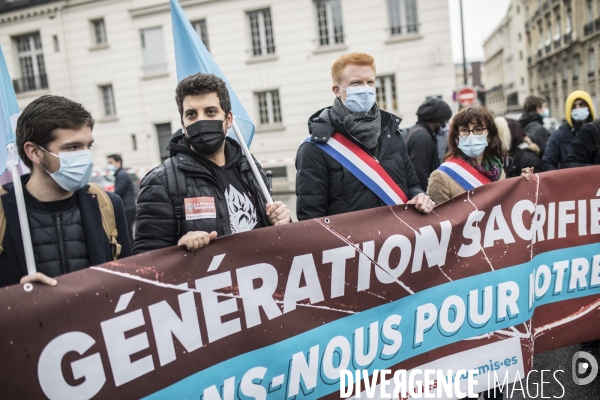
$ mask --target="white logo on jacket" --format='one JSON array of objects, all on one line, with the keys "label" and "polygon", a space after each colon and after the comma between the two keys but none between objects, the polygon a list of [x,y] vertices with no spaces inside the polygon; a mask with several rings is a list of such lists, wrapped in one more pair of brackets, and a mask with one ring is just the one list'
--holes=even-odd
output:
[{"label": "white logo on jacket", "polygon": [[257,223],[257,217],[255,208],[252,202],[248,196],[239,192],[237,189],[230,184],[229,189],[225,191],[225,195],[228,206],[231,232],[236,233],[252,230]]}]

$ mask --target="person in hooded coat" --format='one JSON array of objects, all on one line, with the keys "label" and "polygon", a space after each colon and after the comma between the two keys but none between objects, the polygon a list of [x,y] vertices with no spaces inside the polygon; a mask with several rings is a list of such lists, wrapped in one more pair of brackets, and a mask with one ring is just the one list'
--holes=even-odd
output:
[{"label": "person in hooded coat", "polygon": [[421,187],[426,192],[430,174],[440,166],[440,159],[438,151],[438,140],[444,140],[437,137],[441,128],[445,127],[452,115],[452,110],[445,102],[437,98],[429,98],[419,107],[416,114],[418,118],[417,124],[410,128],[405,139],[406,146]]},{"label": "person in hooded coat", "polygon": [[587,92],[580,90],[576,90],[567,97],[565,107],[565,117],[566,119],[560,127],[552,133],[548,142],[543,158],[543,166],[545,171],[556,170],[564,167],[565,162],[571,150],[571,143],[578,133],[583,125],[595,119],[595,112],[592,100],[590,96]]}]

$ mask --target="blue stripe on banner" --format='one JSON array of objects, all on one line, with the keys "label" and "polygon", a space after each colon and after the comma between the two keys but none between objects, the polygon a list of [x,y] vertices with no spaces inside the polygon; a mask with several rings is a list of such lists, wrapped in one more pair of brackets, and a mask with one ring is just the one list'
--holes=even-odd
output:
[{"label": "blue stripe on banner", "polygon": [[448,167],[442,165],[438,168],[447,174],[455,180],[461,187],[467,191],[468,191],[474,188],[473,186],[455,171],[452,169]]},{"label": "blue stripe on banner", "polygon": [[311,142],[313,144],[319,147],[352,173],[359,180],[379,197],[383,201],[389,206],[396,205],[396,202],[376,183],[367,175],[354,164],[332,147],[330,145],[326,144]]},{"label": "blue stripe on banner", "polygon": [[[327,377],[327,372],[339,365],[342,348],[337,345],[346,343],[351,353],[348,369],[386,369],[404,360],[449,344],[520,324],[531,319],[536,306],[587,296],[600,294],[600,284],[590,288],[592,278],[588,276],[585,286],[579,278],[577,263],[586,258],[589,263],[600,251],[600,243],[561,249],[537,255],[533,260],[523,264],[489,272],[439,285],[406,297],[335,321],[266,347],[233,358],[199,372],[153,394],[145,399],[199,399],[204,393],[204,389],[216,385],[215,390],[224,398],[222,389],[225,379],[235,377],[235,398],[243,398],[240,383],[244,374],[254,368],[261,367],[267,368],[262,379],[254,377],[250,382],[266,387],[268,399],[288,399],[293,355],[300,356],[308,366],[300,379],[300,388],[296,399],[319,398],[339,390],[339,378]],[[416,314],[418,307],[431,303],[437,311],[430,308],[428,312],[441,313],[441,304],[451,296],[458,296],[464,302],[466,315],[464,321],[455,333],[445,332],[439,317],[429,315],[435,319],[423,333],[423,341],[415,346]],[[356,329],[363,329],[365,341],[371,336],[369,326],[376,323],[377,351],[369,366],[359,365],[354,355]],[[469,299],[472,290],[477,290],[478,297],[482,302],[484,287],[491,286],[493,299],[490,319],[482,325],[472,322]],[[401,315],[401,322],[387,327],[402,333],[401,348],[394,354],[385,356],[381,350],[394,342],[381,329],[389,315]],[[530,275],[537,270],[542,279],[541,287],[547,287],[547,291],[536,298],[530,310]],[[518,290],[516,308],[505,301],[498,302],[499,294],[505,292],[508,297]],[[553,264],[565,260],[570,267],[559,274],[551,272]],[[457,311],[455,307],[449,307],[445,327],[456,319]],[[330,347],[327,370],[323,366],[323,356],[329,343]],[[589,264],[589,275],[600,275],[600,271]],[[309,355],[312,347],[319,357],[311,362]],[[283,382],[279,386],[271,387],[274,377]],[[306,389],[312,378],[316,379],[316,386]],[[485,314],[486,307],[479,305],[477,312]],[[507,317],[499,319],[499,312],[507,312]],[[210,351],[210,345],[197,351]],[[307,372],[311,366],[316,368],[312,373]],[[250,385],[246,377],[245,390]],[[550,285],[546,286],[546,279],[550,279]],[[357,350],[361,354],[365,354],[362,348]],[[364,348],[371,347],[365,343]]]}]

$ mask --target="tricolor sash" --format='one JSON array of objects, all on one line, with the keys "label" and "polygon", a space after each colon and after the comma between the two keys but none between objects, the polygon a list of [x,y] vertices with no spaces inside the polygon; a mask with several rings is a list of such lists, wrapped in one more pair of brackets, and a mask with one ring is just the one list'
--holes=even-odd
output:
[{"label": "tricolor sash", "polygon": [[[338,132],[334,132],[327,143],[322,143],[310,142],[319,147],[348,170],[359,180],[379,197],[383,201],[389,206],[401,204],[405,204],[408,200],[406,195],[383,168],[379,162],[350,140]],[[306,141],[310,141],[309,137]]]},{"label": "tricolor sash", "polygon": [[461,187],[467,191],[491,182],[489,178],[484,175],[462,158],[451,158],[442,163],[439,169],[444,172],[457,182]]}]

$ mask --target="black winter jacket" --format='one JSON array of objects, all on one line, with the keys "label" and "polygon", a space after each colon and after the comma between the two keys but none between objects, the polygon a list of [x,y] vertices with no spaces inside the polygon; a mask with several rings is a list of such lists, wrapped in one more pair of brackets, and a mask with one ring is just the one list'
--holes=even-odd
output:
[{"label": "black winter jacket", "polygon": [[535,112],[528,112],[523,114],[519,120],[528,137],[535,143],[539,146],[540,150],[539,156],[543,157],[550,134],[543,126],[543,119],[540,114],[534,111]]},{"label": "black winter jacket", "polygon": [[[224,193],[216,177],[211,161],[201,162],[202,157],[194,154],[187,143],[184,134],[180,131],[171,138],[168,148],[176,167],[184,172],[186,185],[186,198],[214,197],[217,218],[209,219],[185,220],[184,214],[181,224],[181,233],[177,235],[177,224],[174,207],[167,185],[167,177],[164,164],[153,169],[143,178],[137,201],[134,254],[137,254],[176,245],[180,237],[191,231],[216,231],[219,237],[231,234],[228,206]],[[265,226],[270,225],[266,212],[266,200],[246,158],[242,153],[241,147],[234,139],[226,138],[227,143],[225,148],[227,163],[235,161],[237,171],[242,182],[255,197],[257,204],[257,217],[262,220]],[[266,177],[260,172],[266,185]]]},{"label": "black winter jacket", "polygon": [[122,168],[118,168],[115,172],[115,180],[114,193],[120,196],[123,202],[124,208],[127,211],[131,210],[135,210],[136,205],[135,201],[135,197],[133,183],[126,170]]},{"label": "black winter jacket", "polygon": [[440,160],[438,152],[437,135],[431,129],[427,123],[417,122],[417,124],[410,128],[406,137],[406,145],[408,153],[410,157],[416,174],[419,180],[422,191],[427,190],[429,176],[440,166]]},{"label": "black winter jacket", "polygon": [[552,133],[548,142],[543,158],[543,165],[544,171],[556,170],[564,167],[564,164],[571,149],[571,142],[576,134],[574,129],[565,121],[561,126]]},{"label": "black winter jacket", "polygon": [[580,130],[576,137],[571,141],[571,150],[564,164],[564,168],[569,168],[593,165],[600,165],[600,122],[593,122],[584,125]]},{"label": "black winter jacket", "polygon": [[[298,219],[302,220],[385,206],[384,202],[349,171],[317,146],[305,141],[297,152],[296,164],[297,172],[296,178],[297,214]],[[377,149],[376,158],[409,199],[423,192],[421,188],[399,129],[400,118],[381,110],[381,131],[380,142]],[[311,116],[309,122],[310,141],[326,143],[336,130],[366,150],[363,146],[346,132],[334,111],[329,107],[321,110]]]},{"label": "black winter jacket", "polygon": [[[61,212],[51,212],[25,190],[25,199],[37,270],[49,276],[54,277],[113,260],[111,248],[102,224],[102,218],[97,198],[87,192],[87,186],[75,192],[76,199],[72,199],[68,206]],[[0,256],[0,287],[19,283],[21,277],[28,275],[13,184],[11,183],[3,186],[9,192],[1,196],[6,218],[7,227],[3,242],[4,251]],[[120,259],[132,255],[126,218],[121,199],[113,193],[107,193],[113,205],[118,233],[117,242],[122,245]],[[27,175],[23,177],[24,185],[28,178]]]}]

